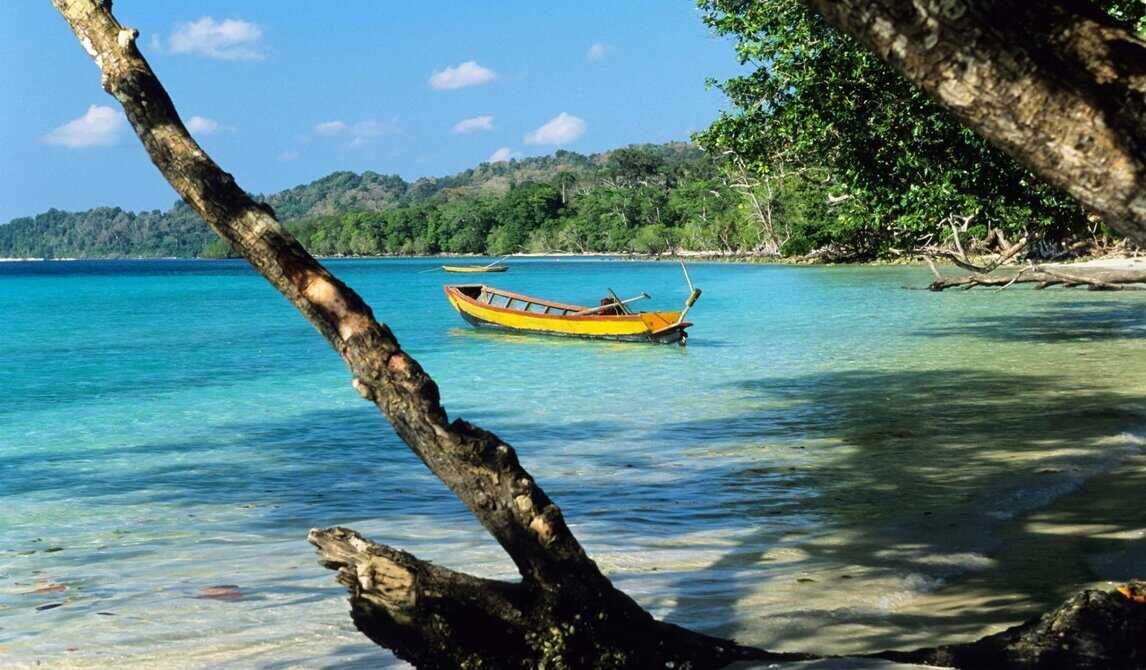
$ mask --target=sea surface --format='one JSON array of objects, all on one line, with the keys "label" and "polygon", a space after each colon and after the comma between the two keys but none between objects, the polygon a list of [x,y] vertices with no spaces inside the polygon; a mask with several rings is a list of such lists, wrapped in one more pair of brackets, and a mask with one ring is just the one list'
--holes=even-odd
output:
[{"label": "sea surface", "polygon": [[[405,346],[439,382],[447,409],[501,435],[564,512],[574,533],[614,581],[656,615],[683,625],[774,649],[845,653],[966,640],[1010,626],[1044,610],[1078,588],[1146,573],[1146,296],[1071,290],[922,291],[928,272],[914,267],[805,267],[695,263],[692,278],[703,290],[687,347],[521,337],[473,330],[446,304],[433,259],[328,261],[332,271],[364,295]],[[308,668],[401,667],[400,661],[356,632],[335,574],[319,566],[305,538],[309,528],[342,525],[445,566],[485,576],[513,579],[513,565],[459,503],[400,442],[377,411],[354,392],[344,365],[310,326],[260,278],[237,261],[0,262],[0,668]],[[676,309],[688,293],[677,264],[599,259],[513,259],[509,273],[485,277],[497,287],[593,305],[610,287],[623,297],[647,291],[646,308]]]}]

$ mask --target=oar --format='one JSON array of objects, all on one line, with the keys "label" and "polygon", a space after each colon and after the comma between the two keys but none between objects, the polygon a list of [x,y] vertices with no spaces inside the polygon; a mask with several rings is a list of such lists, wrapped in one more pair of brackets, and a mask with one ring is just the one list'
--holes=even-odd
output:
[{"label": "oar", "polygon": [[646,293],[642,292],[640,295],[624,300],[610,303],[572,313],[570,316],[581,316],[593,314],[597,312],[612,308],[618,305],[626,305],[639,300],[652,298]]},{"label": "oar", "polygon": [[500,258],[482,267],[485,268],[489,268],[510,257],[509,255]]},{"label": "oar", "polygon": [[690,293],[686,301],[683,309],[680,313],[676,325],[683,323],[685,317],[691,308],[699,298],[701,294],[701,290],[694,287],[683,259],[679,259],[683,274],[690,289]]},{"label": "oar", "polygon": [[683,259],[684,258],[680,258],[679,261],[687,283],[690,290],[690,293],[695,290]]},{"label": "oar", "polygon": [[622,314],[631,314],[631,310],[624,306],[625,304],[610,287],[608,290],[609,296],[613,299],[614,303],[618,305]]}]

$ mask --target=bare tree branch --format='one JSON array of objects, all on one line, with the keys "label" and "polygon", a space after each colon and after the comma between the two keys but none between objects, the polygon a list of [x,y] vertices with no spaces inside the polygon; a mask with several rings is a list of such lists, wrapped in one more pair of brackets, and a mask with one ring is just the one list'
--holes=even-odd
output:
[{"label": "bare tree branch", "polygon": [[566,527],[561,514],[520,465],[513,450],[494,435],[459,420],[451,422],[440,402],[437,385],[400,346],[388,328],[375,320],[372,311],[355,292],[335,278],[280,226],[269,207],[253,200],[203,152],[185,128],[168,95],[134,45],[137,30],[122,27],[98,0],[53,0],[99,67],[103,87],[119,100],[154,163],[181,196],[222,237],[291,302],[312,323],[349,365],[355,390],[377,405],[420,458],[462,499],[513,558],[525,579],[547,582],[575,579],[601,580],[600,574]]},{"label": "bare tree branch", "polygon": [[946,258],[959,267],[970,272],[981,274],[988,274],[1007,262],[1028,246],[1028,237],[1024,236],[1014,244],[1004,249],[990,261],[983,265],[978,265],[971,261],[959,240],[959,234],[952,224],[952,231],[957,254],[946,249],[930,246],[919,247],[914,253],[921,255],[929,261],[935,258]]}]

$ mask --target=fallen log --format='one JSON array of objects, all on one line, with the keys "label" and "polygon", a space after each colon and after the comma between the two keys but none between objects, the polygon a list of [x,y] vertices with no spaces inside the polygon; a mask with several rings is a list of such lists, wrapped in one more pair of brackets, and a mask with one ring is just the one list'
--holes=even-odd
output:
[{"label": "fallen log", "polygon": [[[952,240],[954,247],[954,251],[935,246],[921,247],[915,253],[924,256],[930,261],[935,258],[941,257],[946,259],[963,269],[978,274],[988,274],[1009,261],[1028,246],[1029,237],[1025,235],[1012,245],[1001,246],[999,253],[983,265],[977,265],[969,257],[961,241],[958,229],[951,217],[947,218],[952,234]],[[996,229],[992,237],[997,241],[1005,239],[1004,235]],[[965,227],[972,217],[963,217]]]},{"label": "fallen log", "polygon": [[1001,290],[1016,284],[1036,284],[1036,288],[1041,289],[1053,286],[1076,287],[1086,287],[1092,290],[1110,291],[1131,290],[1146,290],[1146,271],[1128,270],[1098,270],[1079,268],[1068,271],[1056,266],[1034,265],[1023,267],[1010,274],[991,274],[976,272],[960,276],[943,276],[928,259],[934,278],[927,288],[932,291],[941,291],[952,288],[971,289],[977,287],[994,287]]},{"label": "fallen log", "polygon": [[[348,529],[311,530],[309,538],[325,566],[338,571],[338,579],[350,592],[351,615],[358,628],[374,641],[421,668],[473,667],[507,668],[534,667],[538,659],[526,613],[561,605],[544,603],[546,594],[526,593],[519,584],[481,580],[437,567],[391,548],[374,544]],[[1063,605],[1035,619],[974,642],[904,651],[883,651],[864,657],[906,663],[967,669],[1008,668],[1031,670],[1140,670],[1146,667],[1146,593],[1145,582],[1133,582],[1110,591],[1086,590],[1068,599]],[[592,632],[608,636],[599,655],[562,659],[573,668],[657,667],[717,668],[736,658],[768,662],[817,658],[795,654],[754,658],[752,648],[721,649],[719,656],[686,661],[658,646],[657,640],[630,635],[629,621],[614,618],[607,627]],[[566,622],[546,640],[559,642],[580,634],[583,604],[576,603],[557,618]],[[617,648],[618,636],[646,666],[606,652]],[[667,631],[688,631],[662,622]]]},{"label": "fallen log", "polygon": [[769,662],[817,659],[811,654],[774,653],[697,633],[656,619],[604,579],[583,582],[567,581],[552,588],[527,581],[507,582],[483,579],[436,566],[397,549],[373,543],[349,528],[311,529],[308,539],[317,549],[321,564],[338,572],[338,581],[350,591],[351,616],[357,628],[373,641],[420,668],[718,668],[739,660]]},{"label": "fallen log", "polygon": [[[52,0],[101,72],[101,85],[120,102],[154,164],[189,205],[307,318],[349,366],[352,386],[379,409],[407,445],[468,508],[513,560],[522,579],[511,583],[483,579],[433,565],[404,552],[372,543],[346,528],[310,532],[324,565],[338,571],[338,580],[349,589],[353,621],[372,640],[424,668],[716,668],[737,660],[781,661],[817,658],[807,654],[777,653],[744,646],[658,621],[609,581],[577,542],[559,510],[519,462],[514,450],[495,435],[459,419],[449,420],[436,385],[356,292],[331,275],[279,223],[270,208],[253,200],[202,150],[187,131],[165,90],[134,44],[139,32],[119,25],[107,0]],[[1084,630],[1101,643],[1106,626],[1114,641],[1126,629],[1116,617],[1106,617]],[[949,648],[885,653],[884,658],[948,659]],[[991,643],[996,655],[972,658],[1027,658],[1003,655],[1026,638]],[[1071,645],[1073,633],[1052,628],[1051,634]],[[1061,667],[1045,664],[1010,667]]]},{"label": "fallen log", "polygon": [[1127,594],[1142,592],[1146,583],[1133,581],[1130,585],[1107,591],[1087,590],[1072,597],[1056,609],[1034,620],[972,643],[945,646],[908,652],[882,652],[871,657],[902,662],[961,668],[1000,668],[1096,670],[1138,670],[1146,667],[1146,604]]}]

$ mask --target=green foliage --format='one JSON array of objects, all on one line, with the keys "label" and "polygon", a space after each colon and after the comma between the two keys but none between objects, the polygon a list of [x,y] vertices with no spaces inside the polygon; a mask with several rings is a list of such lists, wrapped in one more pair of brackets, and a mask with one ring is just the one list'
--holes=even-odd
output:
[{"label": "green foliage", "polygon": [[[292,232],[311,252],[320,255],[485,254],[562,251],[663,253],[681,245],[691,249],[746,250],[745,240],[753,240],[752,223],[737,204],[742,196],[728,185],[721,167],[691,144],[639,145],[589,157],[562,150],[551,156],[481,166],[450,177],[406,183],[397,177],[343,172],[265,198]],[[227,244],[215,238],[186,205],[180,204],[170,211],[134,214],[111,208],[73,214],[55,211],[0,227],[0,256],[57,257],[146,257],[165,256],[234,257]]]},{"label": "green foliage", "polygon": [[186,205],[180,204],[164,214],[158,211],[132,213],[116,208],[101,207],[83,212],[71,213],[53,209],[34,217],[20,218],[0,227],[0,256],[22,258],[60,258],[141,256],[156,257],[178,256],[186,257],[195,256],[214,235]]},{"label": "green foliage", "polygon": [[1146,3],[1141,0],[1103,0],[1100,4],[1113,17],[1131,26],[1140,34],[1146,34]]},{"label": "green foliage", "polygon": [[[791,253],[828,245],[843,247],[862,257],[875,256],[897,246],[909,247],[928,236],[944,236],[943,221],[950,216],[973,216],[973,233],[985,234],[988,228],[1000,228],[1011,238],[1024,234],[1055,241],[1086,231],[1086,214],[1072,198],[1049,186],[972,133],[890,66],[826,23],[800,0],[699,0],[705,22],[718,34],[734,37],[739,60],[753,71],[717,84],[735,107],[694,138],[707,150],[739,159],[746,173],[776,192],[787,236],[783,249]],[[1107,2],[1119,18],[1139,22],[1146,10],[1138,0]],[[809,179],[808,168],[823,173],[824,179]]]},{"label": "green foliage", "polygon": [[233,258],[238,256],[231,248],[227,242],[220,238],[217,238],[207,243],[199,253],[198,256],[204,259],[220,259]]},{"label": "green foliage", "polygon": [[660,254],[670,250],[675,246],[673,242],[673,230],[660,223],[644,225],[635,231],[631,244],[633,251],[644,254]]}]

